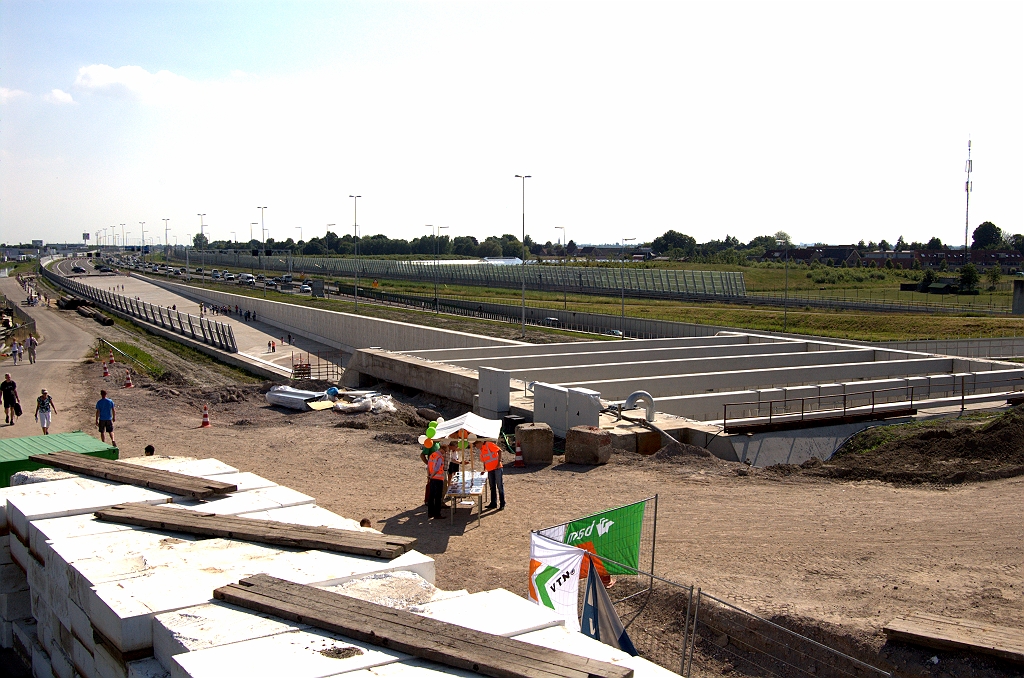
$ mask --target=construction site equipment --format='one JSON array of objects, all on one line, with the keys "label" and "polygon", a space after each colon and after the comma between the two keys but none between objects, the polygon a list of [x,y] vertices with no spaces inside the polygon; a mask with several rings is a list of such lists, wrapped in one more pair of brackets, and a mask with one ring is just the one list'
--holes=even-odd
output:
[{"label": "construction site equipment", "polygon": [[209,417],[208,406],[204,403],[203,408],[202,422],[201,420],[200,428],[204,428],[211,427],[212,425]]}]

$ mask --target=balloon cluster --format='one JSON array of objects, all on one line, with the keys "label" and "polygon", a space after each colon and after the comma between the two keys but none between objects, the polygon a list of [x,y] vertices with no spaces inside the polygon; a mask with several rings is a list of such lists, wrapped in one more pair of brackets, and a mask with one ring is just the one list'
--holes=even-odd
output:
[{"label": "balloon cluster", "polygon": [[444,418],[440,417],[435,421],[430,421],[424,435],[419,436],[418,441],[424,448],[428,452],[435,451],[440,449],[440,444],[433,439],[436,434],[436,427],[440,424],[444,422]]}]

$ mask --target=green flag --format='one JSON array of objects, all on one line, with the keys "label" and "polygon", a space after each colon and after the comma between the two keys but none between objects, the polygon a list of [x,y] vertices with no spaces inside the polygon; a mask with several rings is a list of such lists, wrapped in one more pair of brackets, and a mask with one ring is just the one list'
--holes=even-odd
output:
[{"label": "green flag", "polygon": [[[570,522],[564,528],[563,543],[581,548],[593,553],[600,558],[606,558],[629,567],[623,567],[613,562],[602,562],[604,569],[608,574],[634,574],[639,562],[639,553],[645,502],[640,502],[603,512],[587,518]],[[586,572],[581,572],[581,576],[585,576]]]}]

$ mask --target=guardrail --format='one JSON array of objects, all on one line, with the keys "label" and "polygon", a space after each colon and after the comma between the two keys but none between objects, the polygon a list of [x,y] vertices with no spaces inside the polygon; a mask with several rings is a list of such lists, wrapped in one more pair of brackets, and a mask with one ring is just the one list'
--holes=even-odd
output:
[{"label": "guardrail", "polygon": [[133,298],[93,287],[62,276],[42,266],[41,271],[47,279],[75,295],[89,300],[102,306],[192,339],[232,353],[239,352],[231,325],[144,302]]},{"label": "guardrail", "polygon": [[[932,401],[932,390],[938,390],[949,398],[956,398],[958,381],[961,411],[965,408],[968,397],[984,393],[1015,393],[1024,389],[1024,376],[988,381],[981,385],[969,383],[967,375],[960,375],[959,381],[954,378],[950,387],[940,387],[910,385],[837,394],[790,397],[761,401],[746,401],[723,404],[723,431],[733,432],[742,428],[777,424],[798,425],[803,422],[860,416],[874,417],[878,414],[889,414],[890,408],[876,411],[877,405],[893,406],[904,405],[904,409],[914,409],[916,390],[927,389],[927,396],[917,396],[917,404]],[[743,420],[744,424],[734,424],[730,430],[728,415],[729,407],[745,406],[746,411],[754,410],[757,414],[733,418]],[[807,409],[807,401],[817,401],[817,407]],[[798,413],[790,405],[798,402],[800,408]],[[832,401],[831,405],[822,406],[822,400]],[[895,398],[884,397],[888,392],[899,397]],[[768,411],[766,417],[760,413],[765,406]],[[775,412],[778,404],[782,405],[781,411]]]}]

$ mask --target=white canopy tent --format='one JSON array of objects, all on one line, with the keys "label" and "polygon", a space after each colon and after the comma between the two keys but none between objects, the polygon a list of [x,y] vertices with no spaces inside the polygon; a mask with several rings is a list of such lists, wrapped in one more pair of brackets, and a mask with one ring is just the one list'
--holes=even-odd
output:
[{"label": "white canopy tent", "polygon": [[470,412],[450,420],[439,422],[435,428],[435,441],[451,437],[461,429],[465,430],[478,438],[496,440],[500,438],[502,422],[498,420],[492,420],[481,417]]}]

